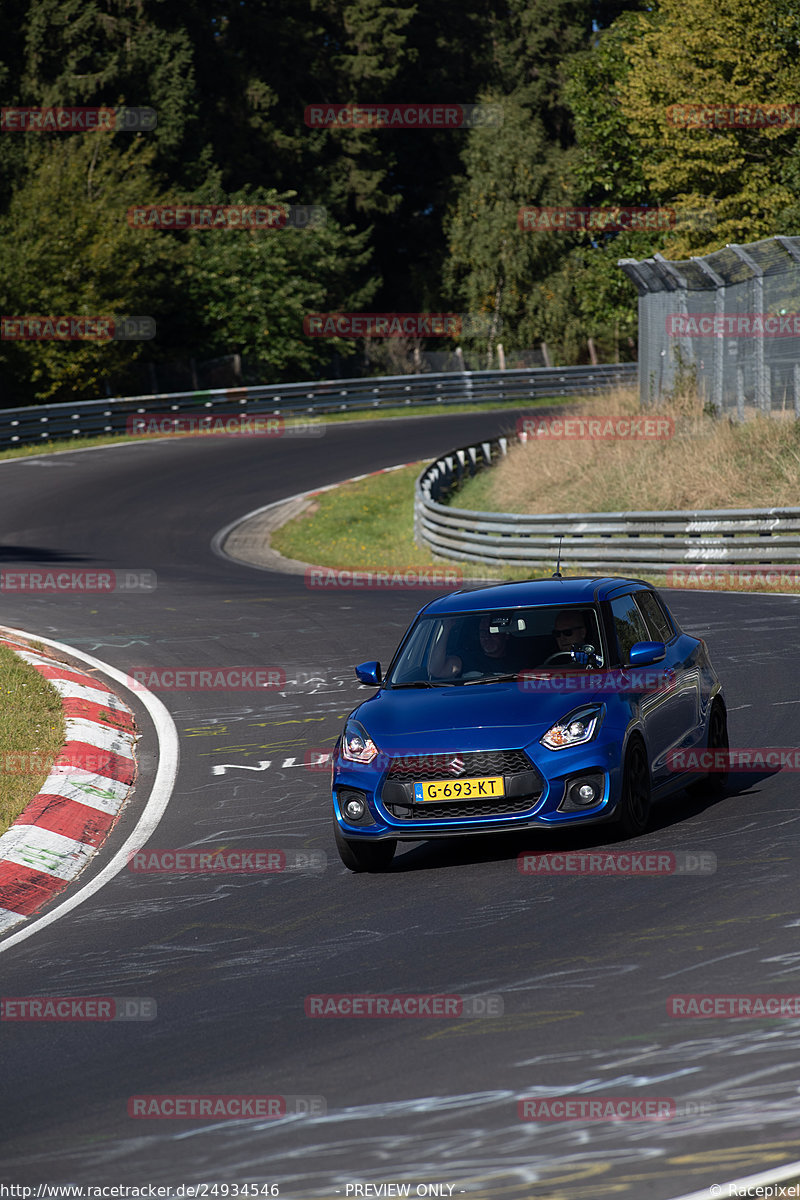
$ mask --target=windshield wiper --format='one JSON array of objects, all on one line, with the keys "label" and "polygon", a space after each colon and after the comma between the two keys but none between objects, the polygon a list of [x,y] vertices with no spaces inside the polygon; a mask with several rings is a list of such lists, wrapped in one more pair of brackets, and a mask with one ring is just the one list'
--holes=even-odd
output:
[{"label": "windshield wiper", "polygon": [[496,682],[517,680],[520,675],[519,671],[511,673],[501,674],[487,676],[479,679],[471,680],[466,680],[463,685],[467,686],[475,684],[483,684]]},{"label": "windshield wiper", "polygon": [[446,682],[436,682],[417,680],[408,682],[394,683],[390,684],[391,689],[420,688],[432,688],[446,686],[452,686]]}]

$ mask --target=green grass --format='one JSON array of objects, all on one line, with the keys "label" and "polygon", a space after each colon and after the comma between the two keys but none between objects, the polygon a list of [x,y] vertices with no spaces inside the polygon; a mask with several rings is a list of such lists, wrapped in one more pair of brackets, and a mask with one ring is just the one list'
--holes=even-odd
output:
[{"label": "green grass", "polygon": [[[438,559],[413,543],[413,511],[414,483],[426,463],[421,463],[340,485],[315,497],[311,508],[271,535],[271,545],[283,555],[318,565],[349,570],[374,570],[390,568],[460,568],[465,577],[494,578],[510,578],[509,571],[482,564]],[[530,571],[517,569],[517,578],[530,577]]]},{"label": "green grass", "polygon": [[53,761],[63,745],[65,727],[61,700],[58,692],[35,668],[18,657],[10,648],[0,645],[0,834],[7,829],[37,793],[46,779]]},{"label": "green grass", "polygon": [[[495,565],[437,558],[414,544],[413,537],[414,482],[427,462],[376,475],[323,492],[315,498],[311,508],[272,534],[271,545],[282,555],[315,565],[346,570],[422,569],[460,570],[465,579],[533,579],[550,577],[555,569],[557,552],[554,547],[552,566],[539,570],[510,563]],[[669,586],[666,574],[646,572],[633,568],[627,574],[646,580],[659,589]],[[767,592],[771,590],[785,592],[800,591],[800,585],[795,587],[784,583],[772,587],[765,585],[729,587],[724,590]],[[570,566],[568,548],[561,568],[565,576],[584,574],[602,575],[602,570],[587,572],[582,568]],[[461,506],[460,493],[456,503]]]}]

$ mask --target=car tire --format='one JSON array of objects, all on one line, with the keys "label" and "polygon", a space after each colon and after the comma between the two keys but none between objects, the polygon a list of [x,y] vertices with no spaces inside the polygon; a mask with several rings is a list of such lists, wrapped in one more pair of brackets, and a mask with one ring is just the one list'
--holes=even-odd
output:
[{"label": "car tire", "polygon": [[[729,749],[729,743],[726,712],[724,706],[719,700],[714,700],[709,718],[709,729],[706,749],[710,751],[725,750]],[[724,791],[728,781],[728,771],[719,772],[714,771],[688,785],[685,790],[693,798],[700,798],[710,795],[719,795]]]},{"label": "car tire", "polygon": [[396,840],[386,840],[371,842],[347,839],[341,832],[338,823],[334,822],[334,834],[337,848],[341,861],[353,873],[373,872],[381,872],[391,864],[396,848]]},{"label": "car tire", "polygon": [[615,823],[617,831],[627,838],[638,836],[646,830],[649,821],[651,802],[651,781],[645,746],[641,739],[636,737],[628,744],[623,771],[621,795]]}]

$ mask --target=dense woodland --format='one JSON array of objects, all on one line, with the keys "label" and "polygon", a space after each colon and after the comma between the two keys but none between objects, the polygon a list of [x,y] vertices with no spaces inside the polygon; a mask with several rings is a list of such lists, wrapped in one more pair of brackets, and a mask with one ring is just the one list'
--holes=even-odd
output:
[{"label": "dense woodland", "polygon": [[[795,0],[663,0],[645,5],[609,0],[239,0],[3,0],[0,9],[0,93],[3,105],[150,105],[159,115],[154,132],[0,133],[0,314],[148,314],[157,323],[157,338],[146,342],[0,341],[0,403],[7,405],[121,394],[141,387],[147,367],[239,354],[248,383],[318,378],[364,369],[363,342],[305,337],[302,318],[309,312],[470,312],[490,317],[489,332],[462,347],[490,361],[499,339],[508,355],[547,343],[554,363],[586,362],[590,341],[602,361],[635,357],[636,293],[616,261],[660,251],[673,259],[760,237],[800,232],[800,130],[795,127],[676,129],[666,119],[668,105],[787,103],[800,98],[800,11]],[[269,202],[322,205],[328,213],[323,228],[262,231],[132,229],[125,213],[137,204]],[[482,102],[502,105],[502,125],[451,130],[309,128],[304,121],[306,105],[322,102]],[[574,204],[671,206],[688,219],[663,232],[525,232],[517,224],[519,207]],[[370,347],[372,370],[384,368],[414,346]],[[421,349],[444,348],[432,338]]]}]

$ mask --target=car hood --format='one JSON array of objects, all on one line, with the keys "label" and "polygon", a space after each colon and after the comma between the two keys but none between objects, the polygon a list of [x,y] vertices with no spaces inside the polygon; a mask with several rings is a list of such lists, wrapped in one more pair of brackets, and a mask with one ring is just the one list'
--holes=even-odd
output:
[{"label": "car hood", "polygon": [[412,689],[382,690],[361,705],[354,714],[380,749],[393,754],[419,754],[428,751],[445,752],[468,749],[510,749],[522,747],[539,738],[553,724],[577,708],[598,700],[581,692],[526,692],[520,682],[510,681],[501,683],[468,685],[418,690]]}]

